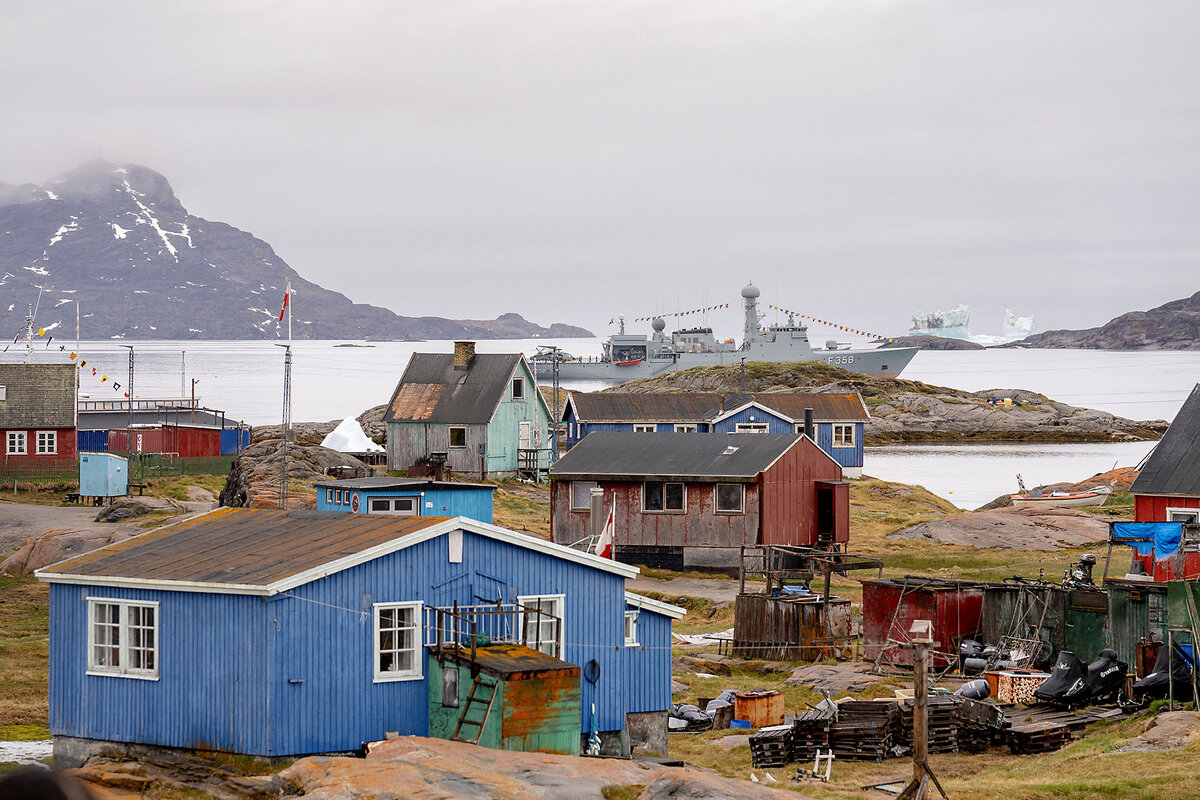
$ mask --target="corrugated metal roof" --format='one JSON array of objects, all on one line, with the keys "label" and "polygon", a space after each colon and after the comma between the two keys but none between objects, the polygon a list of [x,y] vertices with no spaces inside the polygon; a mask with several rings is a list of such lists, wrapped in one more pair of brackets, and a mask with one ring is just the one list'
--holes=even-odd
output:
[{"label": "corrugated metal roof", "polygon": [[711,478],[751,480],[804,437],[790,434],[746,434],[694,435],[615,432],[596,432],[588,435],[557,461],[550,471],[552,477],[570,479],[616,477],[657,478]]},{"label": "corrugated metal roof", "polygon": [[72,364],[20,363],[0,364],[0,386],[4,387],[5,400],[0,400],[0,428],[75,428],[76,392],[76,366]]},{"label": "corrugated metal roof", "polygon": [[459,529],[626,577],[636,576],[636,568],[486,523],[460,518],[349,514],[338,511],[291,511],[221,508],[44,568],[36,573],[40,580],[194,591],[271,594],[292,588],[453,530]]},{"label": "corrugated metal roof", "polygon": [[416,478],[399,478],[387,476],[371,477],[340,480],[331,479],[315,481],[313,486],[322,487],[334,487],[346,489],[373,489],[380,490],[422,488],[495,490],[496,486],[469,482],[438,481]]},{"label": "corrugated metal roof", "polygon": [[[486,646],[477,648],[475,662],[484,673],[503,678],[516,675],[564,671],[578,676],[580,668],[576,665],[517,643],[495,642]],[[469,664],[471,661],[469,648],[458,649],[456,654],[459,661]],[[447,650],[442,657],[449,657],[455,651]]]},{"label": "corrugated metal roof", "polygon": [[812,407],[816,421],[866,421],[869,416],[859,394],[789,393],[735,393],[722,395],[717,393],[682,393],[678,394],[593,392],[589,393],[573,393],[571,397],[578,419],[583,422],[705,422],[753,402],[797,421],[803,421],[804,409]]},{"label": "corrugated metal roof", "polygon": [[[216,428],[221,429],[223,424],[230,429],[237,428],[238,420],[223,420],[221,416],[206,411],[196,410],[193,416],[191,409],[135,410],[132,416],[134,425],[178,425],[186,427]],[[78,416],[78,430],[99,430],[124,429],[128,427],[130,416],[127,411],[113,411],[79,411]]]},{"label": "corrugated metal roof", "polygon": [[266,587],[277,581],[363,551],[446,521],[440,517],[402,517],[309,511],[291,511],[221,508],[48,567],[43,573]]},{"label": "corrugated metal roof", "polygon": [[[485,424],[489,422],[500,400],[510,389],[509,381],[522,356],[518,354],[476,354],[468,367],[455,369],[453,354],[435,354],[419,353],[413,355],[390,401],[384,418],[384,422],[424,422],[458,424]],[[536,387],[528,387],[529,392],[537,392]]]},{"label": "corrugated metal roof", "polygon": [[1131,486],[1130,493],[1187,496],[1200,496],[1200,384],[1197,384],[1179,411],[1161,440],[1156,446]]}]

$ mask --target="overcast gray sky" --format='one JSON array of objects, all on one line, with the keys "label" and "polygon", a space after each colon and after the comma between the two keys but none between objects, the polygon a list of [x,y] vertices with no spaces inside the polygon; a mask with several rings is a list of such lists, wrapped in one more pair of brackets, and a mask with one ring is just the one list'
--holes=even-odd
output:
[{"label": "overcast gray sky", "polygon": [[[268,241],[301,274],[361,302],[383,304],[402,314],[483,318],[514,310],[540,322],[571,321],[604,333],[609,318],[738,300],[738,288],[750,278],[763,287],[763,300],[866,329],[903,333],[913,312],[970,304],[975,333],[998,333],[1003,303],[1038,317],[1039,328],[1097,326],[1122,311],[1150,307],[1200,290],[1200,46],[1200,4],[1193,2],[900,1],[660,2],[508,0],[412,2],[4,2],[0,27],[0,182],[42,182],[98,154],[162,171],[192,214],[231,223]],[[712,319],[721,334],[739,330],[733,311]]]}]

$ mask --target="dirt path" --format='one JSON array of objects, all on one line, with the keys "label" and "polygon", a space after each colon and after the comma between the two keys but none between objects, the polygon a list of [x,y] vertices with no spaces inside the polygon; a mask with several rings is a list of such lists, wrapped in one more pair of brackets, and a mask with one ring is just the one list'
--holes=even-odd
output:
[{"label": "dirt path", "polygon": [[[50,530],[105,531],[127,531],[130,535],[143,532],[139,525],[143,520],[120,523],[96,523],[95,518],[100,509],[89,506],[57,506],[0,501],[0,554],[6,554],[15,550],[25,542]],[[185,502],[186,513],[195,513],[213,508],[214,502]]]},{"label": "dirt path", "polygon": [[682,577],[667,579],[649,578],[640,576],[633,580],[627,581],[627,588],[634,593],[654,592],[671,596],[684,596],[705,598],[717,602],[731,602],[735,600],[738,590],[738,581],[734,579],[711,579]]}]

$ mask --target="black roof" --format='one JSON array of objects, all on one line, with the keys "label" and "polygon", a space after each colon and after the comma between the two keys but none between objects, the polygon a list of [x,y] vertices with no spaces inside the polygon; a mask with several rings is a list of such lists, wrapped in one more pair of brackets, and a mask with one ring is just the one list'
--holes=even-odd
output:
[{"label": "black roof", "polygon": [[550,471],[552,479],[596,479],[612,477],[628,477],[642,479],[713,479],[751,481],[804,437],[791,434],[715,434],[596,432],[588,435],[557,461]]},{"label": "black roof", "polygon": [[487,490],[494,491],[496,487],[491,485],[466,482],[443,481],[415,478],[399,478],[387,476],[372,477],[338,480],[332,478],[315,481],[313,486],[322,487],[334,487],[346,489],[381,490],[392,490],[426,488],[464,489],[473,490]]},{"label": "black roof", "polygon": [[741,408],[752,402],[796,421],[802,421],[806,407],[813,409],[815,422],[853,422],[869,420],[869,415],[858,393],[841,394],[792,392],[782,393],[644,393],[603,391],[590,393],[576,392],[569,397],[579,420],[585,422],[706,422]]},{"label": "black roof", "polygon": [[74,364],[34,363],[0,363],[0,386],[4,387],[4,399],[0,401],[0,428],[74,428],[76,419],[76,376],[77,368]]},{"label": "black roof", "polygon": [[[509,381],[521,359],[521,354],[475,354],[467,367],[455,368],[453,354],[418,353],[413,355],[391,398],[384,416],[384,422],[419,422],[461,424],[487,424],[504,394],[510,390]],[[539,394],[536,386],[529,386],[526,393]]]},{"label": "black roof", "polygon": [[1155,447],[1130,488],[1130,493],[1187,496],[1200,496],[1200,384],[1197,384],[1179,411],[1161,440]]},{"label": "black roof", "polygon": [[[237,428],[238,421],[225,419],[213,412],[197,409],[193,414],[192,410],[183,408],[173,409],[146,410],[135,409],[132,414],[133,425],[177,425],[185,427],[218,428]],[[128,411],[85,411],[78,411],[78,429],[83,430],[99,430],[124,429],[129,426],[130,415]]]}]

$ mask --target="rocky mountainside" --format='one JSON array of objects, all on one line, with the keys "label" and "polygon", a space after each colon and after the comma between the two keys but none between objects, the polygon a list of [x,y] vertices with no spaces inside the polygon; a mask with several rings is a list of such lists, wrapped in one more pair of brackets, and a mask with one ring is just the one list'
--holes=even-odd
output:
[{"label": "rocky mountainside", "polygon": [[1012,441],[1080,442],[1151,440],[1160,439],[1168,423],[1161,420],[1145,422],[1128,420],[1103,411],[1074,407],[1023,389],[999,389],[971,392],[902,379],[871,377],[814,361],[786,363],[747,362],[743,376],[738,365],[699,367],[630,382],[605,390],[615,392],[746,392],[761,393],[799,391],[861,394],[872,417],[864,430],[866,444],[883,444],[895,442]]},{"label": "rocky mountainside", "polygon": [[511,313],[492,320],[458,320],[435,317],[403,317],[381,307],[354,303],[343,295],[305,280],[263,241],[236,227],[190,215],[162,175],[141,166],[93,161],[43,186],[0,184],[0,285],[4,288],[0,319],[14,335],[23,325],[28,303],[36,303],[42,289],[38,326],[74,332],[75,300],[81,305],[83,338],[126,337],[140,339],[260,339],[287,336],[279,318],[286,280],[290,277],[294,293],[294,337],[306,339],[392,339],[515,338],[592,336],[587,330],[558,323],[546,329]]},{"label": "rocky mountainside", "polygon": [[1016,345],[1043,348],[1068,348],[1122,350],[1181,350],[1200,349],[1200,291],[1188,298],[1172,301],[1147,311],[1130,312],[1117,317],[1101,327],[1082,330],[1054,330],[1029,336]]}]

